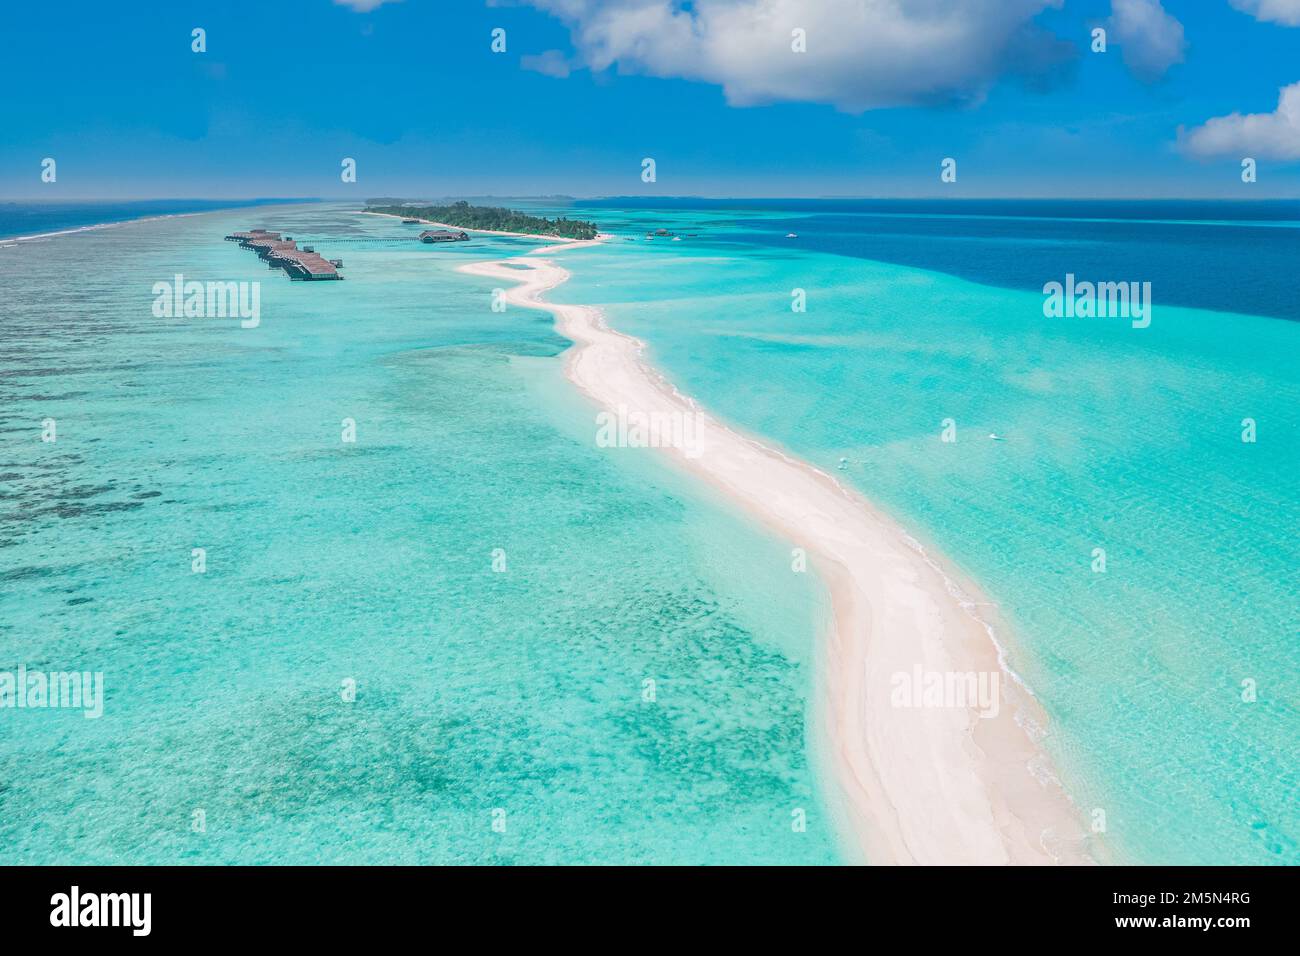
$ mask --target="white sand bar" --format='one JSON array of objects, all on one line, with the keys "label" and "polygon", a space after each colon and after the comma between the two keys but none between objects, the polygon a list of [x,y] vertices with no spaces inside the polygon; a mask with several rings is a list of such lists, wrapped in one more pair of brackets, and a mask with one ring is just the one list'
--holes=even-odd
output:
[{"label": "white sand bar", "polygon": [[[826,697],[816,709],[827,773],[833,778],[828,797],[847,842],[872,864],[1036,864],[1092,862],[1080,823],[1082,812],[1069,800],[1027,728],[1046,723],[1034,699],[1005,668],[977,590],[943,565],[864,498],[825,473],[742,434],[708,415],[645,361],[643,342],[608,328],[598,308],[542,302],[540,296],[567,280],[569,273],[548,259],[529,257],[464,265],[462,271],[501,282],[508,303],[551,311],[559,332],[576,344],[567,354],[567,376],[601,408],[691,418],[692,449],[667,448],[682,467],[713,484],[797,547],[803,548],[828,585],[833,613],[822,661]],[[997,690],[996,705],[930,700],[899,704],[900,675],[975,675]],[[548,255],[568,246],[535,250]]]}]

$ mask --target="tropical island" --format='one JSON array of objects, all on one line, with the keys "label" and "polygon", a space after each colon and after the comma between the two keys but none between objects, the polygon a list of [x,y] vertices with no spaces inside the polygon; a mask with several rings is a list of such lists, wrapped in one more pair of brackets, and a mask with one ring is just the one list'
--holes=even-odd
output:
[{"label": "tropical island", "polygon": [[596,238],[598,229],[595,223],[561,217],[554,220],[531,216],[508,208],[472,206],[464,200],[447,205],[416,205],[407,203],[377,204],[372,202],[366,205],[366,212],[421,219],[440,224],[469,229],[551,236],[568,239],[587,240]]}]

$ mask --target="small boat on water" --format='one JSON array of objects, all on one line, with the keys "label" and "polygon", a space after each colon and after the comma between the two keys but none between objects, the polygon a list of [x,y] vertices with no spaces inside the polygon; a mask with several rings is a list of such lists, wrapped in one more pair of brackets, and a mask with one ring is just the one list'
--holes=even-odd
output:
[{"label": "small boat on water", "polygon": [[987,437],[991,440],[998,441],[1005,441],[1005,438],[995,433],[989,433]]},{"label": "small boat on water", "polygon": [[672,240],[673,241],[682,241],[682,237],[678,236],[674,236]]},{"label": "small boat on water", "polygon": [[420,220],[412,218],[406,218],[402,220],[402,224],[420,224]]},{"label": "small boat on water", "polygon": [[791,232],[786,235],[785,238],[798,238],[798,234]]}]

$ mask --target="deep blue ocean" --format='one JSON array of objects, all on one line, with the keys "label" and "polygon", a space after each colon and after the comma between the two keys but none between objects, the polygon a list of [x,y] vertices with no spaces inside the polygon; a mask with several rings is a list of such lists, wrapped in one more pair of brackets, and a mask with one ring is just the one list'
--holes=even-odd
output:
[{"label": "deep blue ocean", "polygon": [[151,199],[147,200],[102,200],[48,201],[14,200],[0,201],[0,239],[38,235],[83,227],[152,217],[287,202],[280,199],[220,200],[188,199]]},{"label": "deep blue ocean", "polygon": [[1300,200],[1214,201],[1162,200],[895,200],[841,199],[725,200],[623,198],[578,202],[584,216],[599,220],[601,209],[718,211],[718,220],[704,224],[711,242],[731,238],[750,247],[755,243],[789,248],[786,233],[798,233],[800,249],[889,263],[945,273],[989,286],[1039,291],[1047,280],[1063,280],[1061,264],[1066,262],[1080,279],[1152,282],[1153,297],[1162,304],[1293,319],[1300,315],[1293,282],[1300,262]]}]

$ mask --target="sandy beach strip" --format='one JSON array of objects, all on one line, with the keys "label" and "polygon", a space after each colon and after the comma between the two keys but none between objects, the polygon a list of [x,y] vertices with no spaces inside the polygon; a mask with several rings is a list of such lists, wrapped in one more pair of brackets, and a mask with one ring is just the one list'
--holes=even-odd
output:
[{"label": "sandy beach strip", "polygon": [[[1058,783],[1049,762],[1026,728],[1046,725],[1035,700],[1006,668],[982,606],[989,602],[860,495],[821,471],[720,423],[678,391],[644,360],[644,342],[608,328],[598,308],[545,302],[540,297],[567,280],[569,273],[548,259],[518,258],[462,265],[461,271],[501,282],[508,303],[553,312],[558,331],[576,344],[566,355],[566,375],[604,411],[621,409],[691,421],[691,445],[665,449],[687,470],[711,483],[806,553],[830,590],[832,616],[821,661],[825,699],[817,702],[826,773],[839,786],[829,796],[839,829],[865,862],[876,864],[1038,864],[1091,862],[1078,810]],[[904,700],[898,695],[932,675],[978,678],[997,690],[992,699]]]}]

